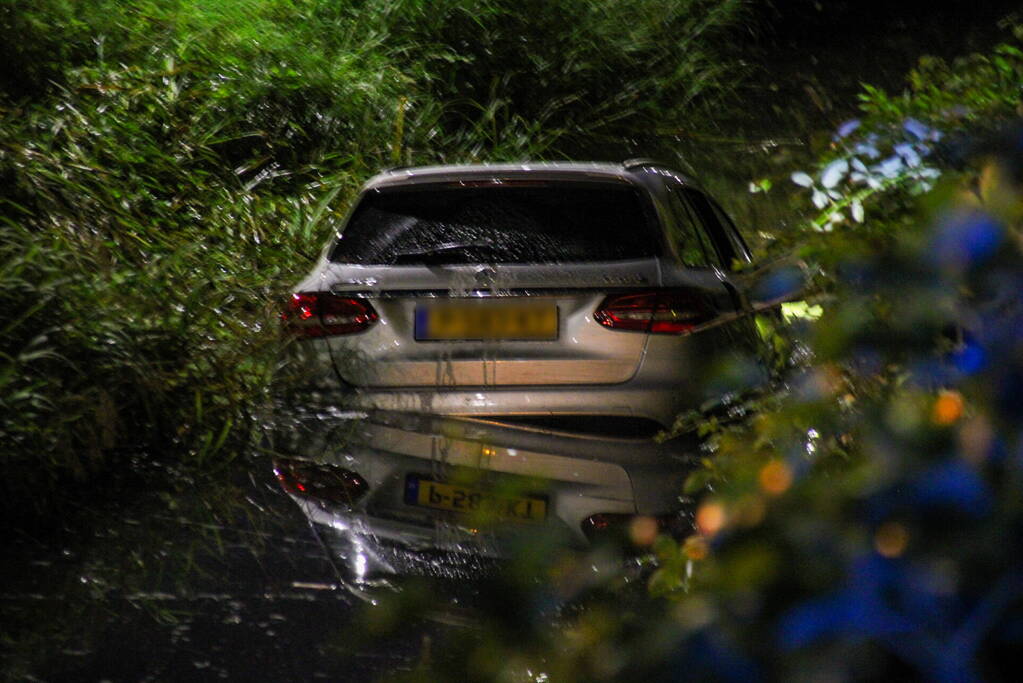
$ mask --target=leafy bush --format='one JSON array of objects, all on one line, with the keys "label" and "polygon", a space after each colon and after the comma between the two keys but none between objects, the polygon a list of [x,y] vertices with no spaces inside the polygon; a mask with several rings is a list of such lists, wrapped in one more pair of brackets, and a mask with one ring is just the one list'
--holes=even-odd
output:
[{"label": "leafy bush", "polygon": [[651,582],[653,592],[679,600],[676,655],[716,677],[752,676],[868,678],[911,675],[947,680],[1007,676],[1023,601],[1023,582],[1016,561],[1021,515],[1017,492],[1023,480],[1020,415],[1023,266],[1023,185],[1019,123],[1012,123],[1019,112],[1023,57],[1018,26],[1013,41],[949,65],[926,57],[909,78],[909,89],[895,97],[867,86],[862,97],[863,118],[841,125],[814,173],[793,173],[794,182],[811,190],[811,218],[803,231],[785,237],[821,268],[818,296],[825,309],[820,321],[798,323],[812,353],[808,366],[775,393],[744,407],[749,419],[728,425],[705,425],[707,456],[689,484],[693,492],[710,485],[694,515],[698,532],[680,547],[662,539],[657,550],[663,565]]},{"label": "leafy bush", "polygon": [[[980,675],[1004,675],[1023,595],[1023,585],[1016,562],[1020,516],[1017,493],[1023,480],[1019,407],[1022,311],[1018,296],[1023,280],[1020,186],[1007,184],[992,193],[1000,201],[979,208],[955,201],[933,219],[933,228],[895,236],[883,252],[847,263],[836,285],[839,296],[811,331],[816,360],[783,394],[760,405],[752,422],[723,430],[712,439],[707,464],[715,493],[705,498],[695,516],[701,532],[682,548],[661,551],[700,561],[687,591],[675,593],[681,602],[713,613],[711,633],[730,641],[743,658],[776,675],[892,676],[902,672],[949,680]],[[661,592],[677,592],[685,583],[668,569],[651,584]],[[995,173],[986,165],[980,175]]]},{"label": "leafy bush", "polygon": [[[818,213],[809,225],[815,230],[828,231],[839,225],[854,226],[858,232],[871,231],[879,236],[912,207],[914,197],[931,190],[940,174],[963,157],[964,146],[986,131],[996,130],[1023,112],[1018,84],[1023,77],[1023,27],[1006,21],[1005,27],[1011,31],[1011,40],[994,46],[988,54],[974,53],[949,62],[925,55],[907,77],[907,89],[894,95],[866,84],[860,96],[862,117],[844,122],[830,139],[830,148],[823,152],[814,176],[801,171],[791,175],[794,183],[812,189],[812,204]],[[874,212],[872,216],[864,209],[869,204]]]}]

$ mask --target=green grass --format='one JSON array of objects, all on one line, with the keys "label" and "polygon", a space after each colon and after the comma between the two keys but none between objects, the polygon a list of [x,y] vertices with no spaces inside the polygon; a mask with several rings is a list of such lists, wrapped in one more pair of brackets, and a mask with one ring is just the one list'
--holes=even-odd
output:
[{"label": "green grass", "polygon": [[214,467],[245,453],[273,369],[278,340],[276,309],[283,291],[308,268],[365,178],[383,166],[402,163],[568,157],[655,125],[698,125],[734,81],[725,36],[743,16],[740,0],[475,1],[153,0],[125,3],[108,0],[9,0],[0,7],[0,32],[19,39],[0,41],[0,184],[0,439],[7,505],[47,511],[51,492],[73,480],[86,487],[121,462],[123,453],[166,453],[203,467]]}]

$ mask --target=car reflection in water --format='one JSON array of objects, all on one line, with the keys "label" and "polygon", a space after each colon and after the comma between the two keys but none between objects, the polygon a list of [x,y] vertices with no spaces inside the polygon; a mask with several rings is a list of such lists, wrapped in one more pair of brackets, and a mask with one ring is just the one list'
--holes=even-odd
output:
[{"label": "car reflection in water", "polygon": [[598,539],[626,527],[635,517],[672,529],[689,525],[679,496],[694,444],[684,440],[656,441],[647,425],[618,423],[604,419],[586,431],[562,431],[535,419],[528,423],[377,411],[295,415],[276,427],[270,438],[277,480],[307,516],[314,531],[335,561],[343,584],[364,597],[402,577],[427,577],[437,579],[486,578],[517,550],[541,538],[564,547],[585,548]]}]

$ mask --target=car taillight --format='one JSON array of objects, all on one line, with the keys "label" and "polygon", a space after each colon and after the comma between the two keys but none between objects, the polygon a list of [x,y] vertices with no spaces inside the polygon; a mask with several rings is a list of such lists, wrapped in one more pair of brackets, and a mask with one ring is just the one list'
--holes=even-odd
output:
[{"label": "car taillight", "polygon": [[634,516],[630,514],[612,513],[599,513],[589,517],[582,521],[581,526],[584,535],[591,541],[598,539],[604,534],[623,529]]},{"label": "car taillight", "polygon": [[703,296],[695,292],[684,290],[666,290],[660,291],[624,294],[609,296],[600,305],[594,315],[596,321],[610,329],[637,331],[662,334],[684,334],[690,332],[696,327],[711,321],[716,317],[716,313]]},{"label": "car taillight", "polygon": [[365,330],[373,324],[379,317],[368,301],[357,298],[340,296],[327,292],[298,292],[292,294],[287,307],[281,316],[285,329],[303,338],[351,334]]},{"label": "car taillight", "polygon": [[280,484],[285,491],[310,497],[327,502],[352,507],[368,490],[368,485],[364,479],[356,473],[343,468],[297,460],[275,458],[273,462],[275,474]]}]

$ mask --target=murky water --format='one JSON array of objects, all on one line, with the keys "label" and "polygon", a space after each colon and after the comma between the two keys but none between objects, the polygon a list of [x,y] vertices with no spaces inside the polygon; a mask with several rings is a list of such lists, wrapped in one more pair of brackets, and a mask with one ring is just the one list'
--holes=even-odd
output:
[{"label": "murky water", "polygon": [[80,508],[60,530],[43,537],[17,532],[7,548],[0,604],[4,614],[4,677],[10,680],[365,680],[409,668],[418,658],[423,638],[444,627],[435,623],[409,624],[412,634],[397,641],[362,637],[359,618],[364,602],[345,589],[330,558],[297,506],[276,486],[268,460],[259,467],[225,473],[225,481],[207,481],[183,490],[149,490],[131,496],[129,505]]},{"label": "murky water", "polygon": [[[643,447],[664,458],[671,450],[648,439],[572,438],[531,427],[401,414],[364,414],[332,410],[271,423],[263,449],[274,453],[203,476],[137,459],[138,471],[106,502],[76,506],[54,530],[15,533],[3,563],[4,673],[7,680],[375,680],[410,671],[443,654],[446,642],[474,633],[482,619],[510,620],[510,629],[525,632],[543,622],[551,626],[595,587],[641,573],[640,565],[606,545],[590,550],[577,525],[593,505],[611,512],[632,506],[629,479],[608,461],[642,458]],[[474,508],[462,510],[450,498],[473,495]],[[435,486],[430,496],[416,495],[414,486]],[[307,460],[280,460],[303,449]],[[599,462],[586,454],[594,448],[604,453]],[[364,491],[352,471],[372,483]],[[544,486],[533,473],[552,478]],[[539,504],[544,514],[528,512]]]}]

